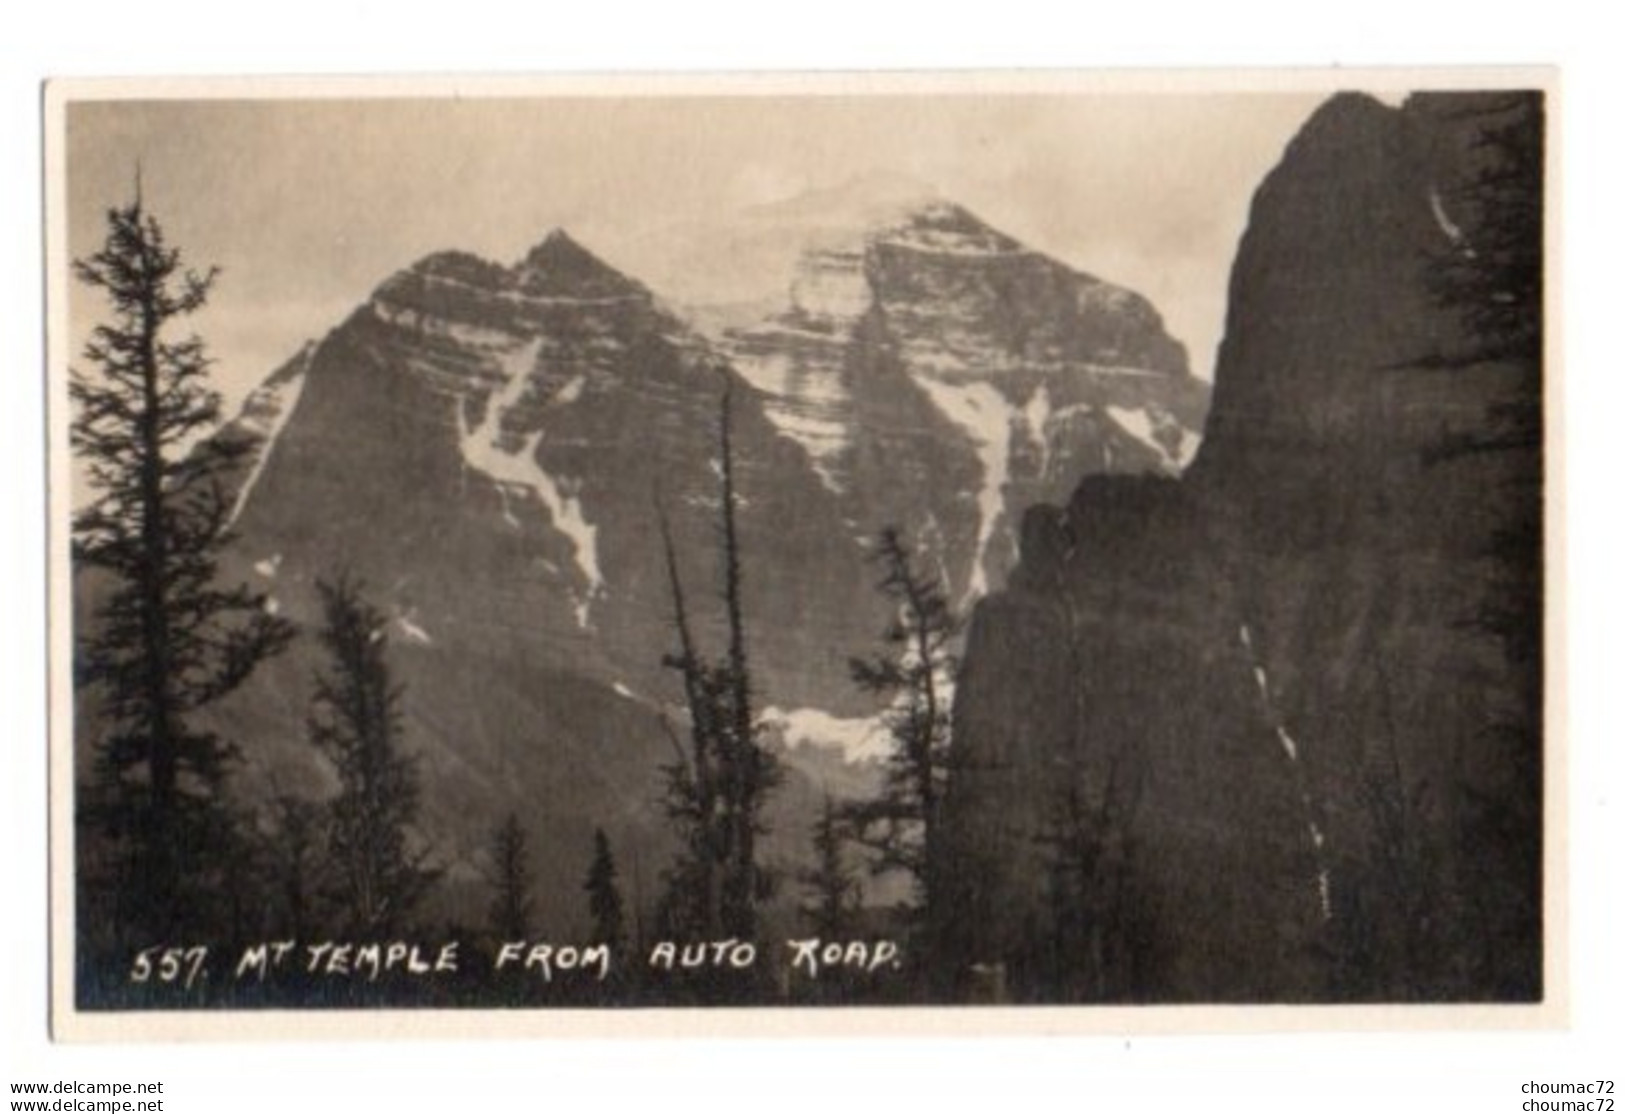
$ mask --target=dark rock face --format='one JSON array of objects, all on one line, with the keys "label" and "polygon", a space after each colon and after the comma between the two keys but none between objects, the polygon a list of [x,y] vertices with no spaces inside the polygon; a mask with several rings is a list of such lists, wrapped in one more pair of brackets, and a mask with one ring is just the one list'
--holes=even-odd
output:
[{"label": "dark rock face", "polygon": [[[959,947],[982,962],[1005,961],[1017,985],[1071,985],[1071,997],[1129,1000],[1530,999],[1541,994],[1540,366],[1491,353],[1438,288],[1438,259],[1467,251],[1496,215],[1467,206],[1507,120],[1541,111],[1538,97],[1427,95],[1395,110],[1358,96],[1335,97],[1308,123],[1259,191],[1236,262],[1207,435],[1198,459],[1178,485],[1112,478],[1086,480],[1065,510],[1031,510],[1010,588],[977,608],[955,719],[960,774],[952,794],[966,899],[986,911]],[[1508,414],[1533,414],[1535,436],[1509,435]],[[1057,853],[1057,830],[1082,830],[1075,855]],[[1084,822],[1060,823],[1069,793]]]},{"label": "dark rock face", "polygon": [[[977,608],[956,703],[956,765],[950,817],[951,857],[968,855],[981,869],[953,871],[974,914],[955,919],[972,933],[953,950],[1004,957],[1015,993],[1036,998],[1211,1001],[1275,999],[1291,995],[1280,951],[1298,945],[1318,914],[1314,852],[1288,760],[1277,743],[1234,620],[1237,608],[1213,559],[1199,510],[1175,480],[1099,476],[1084,482],[1065,512],[1040,507],[1027,514],[1021,563],[1009,588]],[[1234,823],[1243,803],[1250,823]]]}]

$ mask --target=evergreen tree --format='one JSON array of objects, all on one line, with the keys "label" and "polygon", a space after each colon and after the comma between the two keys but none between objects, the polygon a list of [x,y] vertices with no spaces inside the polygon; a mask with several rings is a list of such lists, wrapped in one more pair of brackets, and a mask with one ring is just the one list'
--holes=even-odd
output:
[{"label": "evergreen tree", "polygon": [[856,870],[848,864],[845,851],[847,842],[846,821],[834,799],[826,794],[822,811],[813,828],[814,866],[802,872],[801,877],[809,899],[802,907],[816,935],[823,939],[841,939],[850,932],[854,917],[861,905],[862,889]]},{"label": "evergreen tree", "polygon": [[[1505,791],[1489,792],[1464,780],[1452,789],[1460,803],[1451,853],[1461,907],[1450,916],[1433,918],[1450,926],[1422,949],[1433,964],[1473,965],[1463,982],[1476,989],[1493,984],[1496,998],[1538,997],[1542,976],[1542,829],[1545,569],[1544,362],[1545,101],[1540,92],[1510,91],[1494,97],[1471,97],[1461,117],[1474,131],[1467,172],[1449,187],[1447,201],[1460,229],[1455,244],[1432,260],[1432,289],[1441,308],[1457,316],[1470,340],[1456,364],[1468,374],[1494,374],[1497,366],[1517,372],[1514,389],[1500,388],[1482,429],[1443,439],[1425,458],[1433,465],[1470,457],[1483,461],[1500,483],[1485,492],[1485,506],[1500,513],[1480,552],[1490,575],[1462,625],[1495,639],[1502,652],[1507,701],[1474,740],[1476,749],[1503,762]],[[1429,854],[1409,868],[1409,887],[1431,890],[1436,866]],[[1410,840],[1413,861],[1421,844]]]},{"label": "evergreen tree", "polygon": [[401,689],[391,682],[386,656],[386,622],[382,614],[362,598],[360,587],[342,576],[336,583],[317,582],[325,621],[319,637],[331,660],[328,671],[318,674],[307,727],[310,740],[334,765],[341,788],[330,805],[329,850],[338,885],[335,896],[348,932],[364,937],[399,931],[436,881],[437,873],[427,868],[428,851],[413,847],[419,798],[416,766],[401,748]]},{"label": "evergreen tree", "polygon": [[[1455,225],[1448,245],[1429,253],[1427,283],[1437,305],[1461,324],[1466,340],[1455,352],[1433,354],[1418,362],[1423,366],[1482,372],[1491,364],[1507,364],[1523,373],[1517,390],[1490,406],[1488,428],[1464,435],[1447,435],[1424,453],[1425,463],[1436,464],[1467,455],[1541,449],[1543,433],[1542,380],[1544,329],[1545,116],[1543,94],[1511,91],[1497,96],[1474,95],[1456,114],[1473,132],[1464,170],[1445,185],[1437,200]],[[1527,531],[1518,531],[1510,545],[1529,540]]]},{"label": "evergreen tree", "polygon": [[693,634],[669,526],[662,511],[660,522],[680,647],[664,661],[682,676],[689,717],[688,750],[672,735],[678,759],[667,769],[666,808],[678,831],[683,851],[668,875],[662,918],[668,930],[705,938],[719,933],[744,939],[754,936],[758,904],[771,894],[774,878],[757,859],[756,840],[765,832],[764,803],[782,776],[775,758],[762,747],[752,706],[753,694],[744,627],[743,575],[738,534],[730,385],[725,385],[721,403],[718,469],[721,489],[719,526],[724,604],[728,635],[726,657],[714,662],[700,653]]},{"label": "evergreen tree", "polygon": [[880,532],[870,556],[883,570],[878,588],[896,607],[896,616],[883,634],[884,650],[873,657],[851,659],[852,676],[859,686],[890,701],[884,717],[894,744],[888,759],[882,795],[849,809],[859,840],[878,851],[877,870],[904,870],[914,879],[918,912],[929,922],[938,893],[942,807],[947,779],[951,708],[948,694],[958,662],[949,648],[960,627],[939,581],[916,570],[899,530],[891,526]]},{"label": "evergreen tree", "polygon": [[1494,98],[1474,97],[1465,112],[1475,131],[1468,172],[1446,186],[1439,202],[1453,217],[1457,231],[1449,248],[1436,253],[1431,262],[1429,282],[1440,304],[1459,313],[1474,339],[1469,359],[1539,361],[1542,351],[1544,248],[1544,104],[1541,94],[1513,91]]},{"label": "evergreen tree", "polygon": [[594,832],[594,853],[584,887],[588,897],[588,905],[592,923],[592,943],[608,945],[613,955],[625,948],[626,940],[624,906],[618,883],[618,871],[607,835],[601,827]]},{"label": "evergreen tree", "polygon": [[203,307],[218,272],[190,271],[138,198],[107,213],[108,233],[100,250],[73,266],[78,280],[106,295],[112,320],[96,326],[83,354],[95,371],[70,376],[71,443],[95,497],[73,517],[73,556],[77,569],[88,574],[95,605],[81,632],[75,665],[78,685],[102,697],[93,724],[94,774],[81,808],[86,832],[107,841],[97,849],[109,893],[96,894],[117,942],[177,940],[207,931],[219,912],[211,908],[234,864],[227,860],[232,822],[222,806],[224,781],[237,752],[232,744],[201,724],[197,714],[233,691],[291,638],[291,626],[267,613],[264,595],[216,584],[219,555],[229,539],[226,481],[248,447],[205,437],[221,422],[220,397],[208,387],[209,358],[199,337],[174,338],[175,326]]},{"label": "evergreen tree", "polygon": [[268,881],[267,893],[270,915],[267,931],[281,938],[305,939],[318,928],[317,916],[321,890],[323,819],[321,807],[315,802],[284,792],[277,796],[272,806],[271,829],[260,840],[260,857]]},{"label": "evergreen tree", "polygon": [[746,646],[743,603],[743,576],[737,520],[738,500],[732,442],[732,383],[725,376],[719,427],[723,593],[728,633],[726,666],[718,672],[723,697],[721,725],[724,819],[729,829],[722,890],[723,930],[748,939],[755,934],[757,904],[772,892],[773,876],[757,861],[756,840],[766,829],[762,816],[767,796],[782,776],[772,756],[761,746],[752,706],[754,696]]},{"label": "evergreen tree", "polygon": [[679,856],[668,872],[659,917],[664,930],[709,938],[721,929],[720,881],[725,837],[718,817],[720,794],[715,768],[719,746],[720,705],[725,688],[713,667],[697,653],[669,525],[662,509],[659,518],[679,646],[678,653],[666,655],[665,664],[682,675],[689,724],[689,748],[671,733],[676,758],[665,770],[665,811],[679,834]]},{"label": "evergreen tree", "polygon": [[533,904],[528,857],[528,832],[516,813],[511,811],[491,837],[488,880],[493,892],[488,917],[489,930],[501,941],[525,940],[529,935]]},{"label": "evergreen tree", "polygon": [[1134,938],[1137,934],[1131,899],[1134,848],[1133,821],[1144,787],[1143,772],[1121,748],[1107,757],[1100,785],[1090,792],[1068,772],[1059,779],[1044,828],[1034,838],[1045,849],[1047,915],[1016,978],[1023,991],[1039,999],[1070,1001],[1121,1000],[1129,995],[1135,974]]}]

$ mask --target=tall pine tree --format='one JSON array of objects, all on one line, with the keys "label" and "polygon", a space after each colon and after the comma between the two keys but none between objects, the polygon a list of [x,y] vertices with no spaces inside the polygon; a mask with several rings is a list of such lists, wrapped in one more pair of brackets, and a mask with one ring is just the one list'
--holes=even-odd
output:
[{"label": "tall pine tree", "polygon": [[190,271],[138,198],[107,213],[107,235],[100,250],[74,264],[76,278],[106,297],[112,317],[94,328],[83,354],[92,370],[71,373],[71,444],[94,497],[73,518],[73,558],[94,603],[81,628],[75,665],[77,685],[100,696],[93,720],[82,725],[94,748],[94,774],[81,803],[82,831],[100,862],[83,873],[98,891],[80,923],[103,919],[113,945],[192,938],[219,926],[217,903],[233,865],[226,849],[239,846],[222,803],[225,777],[238,751],[201,722],[198,713],[231,693],[291,638],[291,626],[267,613],[264,595],[217,584],[218,558],[229,539],[227,481],[248,446],[207,437],[221,423],[220,397],[207,385],[210,361],[198,336],[175,337],[176,327],[204,306],[217,273]]},{"label": "tall pine tree", "polygon": [[689,717],[689,747],[674,738],[678,760],[667,769],[666,809],[678,830],[683,850],[670,872],[661,916],[668,930],[701,939],[721,934],[749,940],[756,932],[758,905],[771,894],[775,878],[757,858],[757,839],[767,830],[763,816],[766,801],[783,776],[773,755],[762,746],[752,704],[753,694],[744,623],[743,574],[737,518],[738,498],[732,444],[732,386],[726,379],[720,407],[718,471],[720,482],[719,538],[721,547],[722,596],[728,633],[726,655],[718,661],[706,657],[696,646],[669,526],[662,512],[660,522],[679,641],[678,653],[666,655],[666,664],[682,676]]},{"label": "tall pine tree", "polygon": [[324,817],[321,807],[311,800],[289,793],[280,793],[271,805],[269,830],[261,833],[258,850],[261,863],[262,896],[269,909],[267,931],[279,938],[304,939],[319,929],[318,907],[322,884]]},{"label": "tall pine tree", "polygon": [[402,749],[401,689],[392,682],[386,658],[386,619],[362,597],[360,587],[343,576],[336,583],[317,582],[325,621],[319,636],[331,659],[329,670],[318,675],[307,727],[311,741],[334,765],[341,789],[330,805],[329,850],[332,870],[339,881],[334,895],[346,931],[364,937],[397,932],[405,926],[438,877],[427,865],[429,856],[414,830],[420,800],[416,765]]},{"label": "tall pine tree", "polygon": [[[1467,339],[1455,362],[1460,374],[1495,377],[1501,367],[1515,372],[1515,383],[1499,388],[1481,426],[1465,436],[1445,437],[1424,456],[1429,465],[1474,461],[1489,480],[1478,513],[1495,524],[1478,555],[1489,574],[1463,625],[1498,641],[1503,657],[1505,702],[1473,742],[1481,761],[1502,763],[1501,788],[1489,792],[1463,778],[1453,788],[1460,803],[1453,852],[1462,911],[1450,918],[1444,946],[1429,940],[1427,952],[1473,956],[1466,982],[1476,988],[1494,984],[1496,998],[1538,998],[1543,970],[1542,942],[1544,733],[1546,488],[1544,399],[1546,99],[1539,91],[1509,91],[1496,96],[1471,98],[1457,115],[1473,136],[1465,170],[1444,193],[1459,230],[1449,250],[1434,254],[1429,275],[1437,304],[1460,322]],[[1428,888],[1436,863],[1418,855],[1419,840],[1411,839],[1410,861],[1396,877],[1403,886]],[[1410,925],[1406,925],[1407,952],[1416,954]]]},{"label": "tall pine tree", "polygon": [[500,941],[518,941],[528,938],[533,905],[527,845],[530,835],[516,813],[511,812],[491,836],[490,861],[487,877],[492,890],[491,904],[488,913],[488,927]]},{"label": "tall pine tree", "polygon": [[1457,225],[1449,248],[1433,253],[1428,277],[1431,290],[1442,306],[1459,314],[1473,340],[1464,359],[1539,362],[1543,349],[1545,120],[1543,97],[1540,93],[1509,91],[1497,96],[1476,96],[1457,116],[1475,130],[1466,172],[1445,186],[1438,199]]},{"label": "tall pine tree", "polygon": [[846,861],[847,822],[833,797],[826,794],[822,810],[812,832],[814,865],[799,874],[807,896],[801,908],[815,935],[825,940],[841,940],[849,934],[862,902],[862,889],[856,870]]},{"label": "tall pine tree", "polygon": [[594,853],[584,887],[588,897],[589,913],[592,920],[592,943],[608,945],[613,954],[626,946],[624,903],[619,889],[618,871],[607,835],[601,827],[594,831]]},{"label": "tall pine tree", "polygon": [[895,617],[884,632],[882,652],[849,662],[853,679],[862,688],[889,701],[884,717],[893,741],[882,793],[874,800],[856,804],[849,810],[859,841],[877,850],[876,868],[905,871],[914,881],[917,910],[928,924],[938,897],[943,800],[947,782],[951,712],[950,692],[957,661],[950,647],[961,626],[938,580],[917,570],[899,530],[888,526],[877,537],[871,555],[882,571],[877,587],[895,608]]}]

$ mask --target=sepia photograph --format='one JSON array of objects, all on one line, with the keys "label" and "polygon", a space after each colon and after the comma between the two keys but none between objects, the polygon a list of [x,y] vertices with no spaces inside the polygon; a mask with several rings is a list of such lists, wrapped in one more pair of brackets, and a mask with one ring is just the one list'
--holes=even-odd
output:
[{"label": "sepia photograph", "polygon": [[1295,1027],[1402,1006],[1432,1026],[1551,1026],[1564,1020],[1561,700],[1552,680],[1554,285],[1550,282],[1555,74],[1531,70],[1368,73],[688,78],[56,81],[46,94],[53,1031],[59,1038],[248,1033],[318,1017],[365,1035],[371,1017],[478,1019],[488,1032],[682,1024],[696,1010],[746,1026],[862,1023],[1175,1026],[1190,1006],[1224,1030],[1262,1006]]}]

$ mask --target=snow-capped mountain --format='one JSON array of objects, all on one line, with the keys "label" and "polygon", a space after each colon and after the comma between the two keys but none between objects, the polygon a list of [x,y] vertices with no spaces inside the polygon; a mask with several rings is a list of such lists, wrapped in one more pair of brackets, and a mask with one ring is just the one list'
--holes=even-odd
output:
[{"label": "snow-capped mountain", "polygon": [[[883,750],[872,701],[849,682],[848,659],[871,649],[890,618],[862,543],[884,525],[900,524],[964,604],[1000,585],[1015,559],[1022,511],[1097,470],[1174,472],[1193,452],[1207,394],[1145,300],[1035,253],[941,198],[886,206],[852,238],[819,215],[802,222],[819,233],[794,266],[782,309],[709,338],[669,303],[556,230],[510,267],[451,250],[426,257],[389,278],[339,325],[273,376],[230,429],[256,446],[237,493],[233,574],[270,586],[276,609],[308,627],[317,620],[314,582],[347,572],[385,613],[412,734],[427,766],[430,824],[458,847],[477,846],[483,822],[523,802],[548,839],[582,847],[599,824],[663,862],[656,796],[681,693],[663,658],[672,648],[670,585],[658,528],[665,516],[702,641],[720,649],[717,548],[719,409],[730,398],[750,654],[765,729],[810,776],[785,787],[785,800],[811,802],[832,768],[818,747],[867,763]],[[266,736],[254,759],[269,771],[311,760],[296,733],[315,653],[310,641],[261,673],[236,704],[237,731]],[[804,825],[790,819],[783,838],[797,841]]]},{"label": "snow-capped mountain", "polygon": [[561,232],[554,232],[512,268],[453,252],[432,255],[389,279],[309,356],[297,406],[257,471],[237,526],[257,561],[272,551],[286,555],[285,576],[347,565],[386,591],[428,641],[518,646],[608,683],[648,693],[661,678],[668,608],[664,562],[651,528],[663,508],[700,596],[711,586],[718,415],[724,389],[731,389],[752,602],[766,629],[784,633],[761,638],[760,665],[776,677],[776,688],[806,700],[807,660],[822,647],[848,644],[863,580],[857,546],[796,448],[776,436],[753,389],[643,286],[608,267]]},{"label": "snow-capped mountain", "polygon": [[[931,546],[960,598],[967,603],[1000,585],[1014,559],[1021,512],[1036,502],[1063,497],[1083,474],[1099,471],[1178,473],[1195,455],[1207,402],[1207,386],[1189,374],[1183,347],[1167,335],[1155,310],[1142,298],[1032,250],[942,198],[908,201],[898,196],[855,207],[867,223],[840,230],[827,219],[808,220],[819,241],[797,261],[783,310],[753,325],[721,328],[718,341],[736,368],[763,393],[767,414],[781,434],[798,444],[851,522],[897,521]],[[825,214],[830,206],[807,204],[808,212]]]}]

